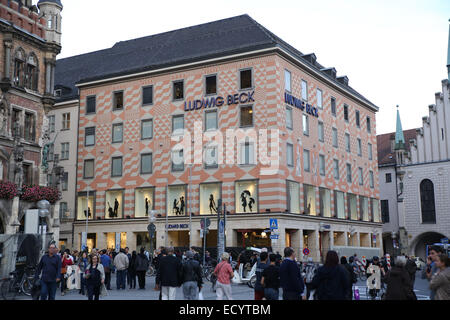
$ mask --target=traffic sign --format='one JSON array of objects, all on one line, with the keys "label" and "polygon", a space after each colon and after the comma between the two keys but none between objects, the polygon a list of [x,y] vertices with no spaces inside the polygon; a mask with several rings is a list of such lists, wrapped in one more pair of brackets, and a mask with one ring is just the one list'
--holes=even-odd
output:
[{"label": "traffic sign", "polygon": [[206,228],[210,228],[209,227],[211,223],[210,218],[206,218]]},{"label": "traffic sign", "polygon": [[310,250],[308,248],[304,248],[303,250],[303,254],[305,255],[309,255],[310,254]]},{"label": "traffic sign", "polygon": [[152,223],[151,222],[148,226],[147,230],[148,230],[150,238],[153,238],[154,234],[156,230],[156,226]]},{"label": "traffic sign", "polygon": [[277,234],[271,234],[270,237],[270,239],[274,240],[278,240],[279,239],[279,235]]},{"label": "traffic sign", "polygon": [[219,234],[222,234],[224,231],[224,221],[222,220],[220,220],[219,225]]},{"label": "traffic sign", "polygon": [[272,219],[271,217],[270,222],[270,228],[271,230],[278,229],[278,224],[277,219]]}]

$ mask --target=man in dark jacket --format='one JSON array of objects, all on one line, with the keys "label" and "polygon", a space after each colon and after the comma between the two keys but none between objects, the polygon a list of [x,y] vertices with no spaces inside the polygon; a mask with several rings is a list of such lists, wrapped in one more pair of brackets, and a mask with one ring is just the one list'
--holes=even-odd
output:
[{"label": "man in dark jacket", "polygon": [[180,260],[175,257],[173,247],[167,247],[167,255],[161,259],[157,275],[156,283],[161,287],[162,300],[176,300],[176,288],[181,285],[182,275],[182,265]]},{"label": "man in dark jacket", "polygon": [[352,300],[353,294],[352,290],[353,284],[355,284],[357,282],[357,278],[352,266],[348,263],[346,257],[345,258],[344,256],[340,258],[340,264],[348,271],[349,281],[349,289],[348,294],[347,296],[348,300]]},{"label": "man in dark jacket", "polygon": [[266,252],[261,252],[260,256],[260,260],[257,264],[256,271],[256,281],[254,289],[254,294],[255,300],[262,300],[264,297],[264,288],[261,284],[262,274],[265,268],[266,268],[270,265],[267,263],[268,257],[268,253]]},{"label": "man in dark jacket", "polygon": [[301,300],[304,289],[304,281],[301,275],[301,272],[295,260],[295,251],[289,247],[284,249],[285,258],[281,264],[280,269],[280,284],[283,289],[283,300]]},{"label": "man in dark jacket", "polygon": [[399,256],[395,258],[395,263],[392,267],[391,270],[387,273],[385,281],[387,286],[386,291],[385,300],[417,300],[416,296],[414,292],[410,276],[405,268],[407,261],[404,256]]},{"label": "man in dark jacket", "polygon": [[149,267],[149,260],[145,254],[145,249],[141,246],[140,252],[136,259],[136,265],[135,267],[138,278],[139,289],[144,290],[145,288],[145,279],[146,273]]},{"label": "man in dark jacket", "polygon": [[415,280],[415,276],[417,271],[417,266],[414,260],[406,256],[407,261],[406,262],[405,268],[409,275],[411,282],[412,286],[414,287]]},{"label": "man in dark jacket", "polygon": [[202,279],[202,275],[201,268],[199,262],[194,259],[194,254],[190,251],[186,251],[186,260],[182,266],[182,272],[183,292],[185,300],[198,300],[199,289],[200,291],[203,283]]},{"label": "man in dark jacket", "polygon": [[52,243],[48,248],[48,254],[44,255],[41,259],[37,267],[35,275],[35,283],[39,278],[42,272],[42,275],[40,280],[41,290],[41,295],[40,300],[55,300],[55,296],[57,285],[61,278],[61,258],[56,254],[57,250],[56,245]]}]

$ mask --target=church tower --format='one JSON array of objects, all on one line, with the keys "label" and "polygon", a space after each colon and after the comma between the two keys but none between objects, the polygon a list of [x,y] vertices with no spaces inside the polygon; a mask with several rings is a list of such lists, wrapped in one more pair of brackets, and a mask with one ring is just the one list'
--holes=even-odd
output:
[{"label": "church tower", "polygon": [[402,127],[399,110],[397,104],[397,118],[396,127],[395,142],[395,146],[394,148],[396,156],[396,161],[397,165],[407,164],[407,153],[404,135],[403,132]]},{"label": "church tower", "polygon": [[39,0],[38,5],[42,17],[43,17],[47,20],[46,27],[46,31],[45,40],[51,43],[58,44],[56,45],[61,46],[61,11],[63,10],[63,6],[60,0]]}]

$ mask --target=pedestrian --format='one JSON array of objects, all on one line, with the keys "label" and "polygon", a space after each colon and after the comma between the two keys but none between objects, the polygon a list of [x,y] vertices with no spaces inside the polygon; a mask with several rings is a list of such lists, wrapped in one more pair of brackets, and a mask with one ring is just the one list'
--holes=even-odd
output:
[{"label": "pedestrian", "polygon": [[349,291],[351,290],[351,287],[348,273],[342,265],[339,265],[339,259],[337,253],[331,250],[327,252],[325,263],[322,267],[319,267],[317,273],[312,282],[313,287],[316,289],[316,296],[317,300],[347,300]]},{"label": "pedestrian", "polygon": [[397,256],[391,269],[386,275],[385,280],[386,286],[387,284],[386,293],[384,299],[387,300],[417,300],[416,296],[414,292],[412,282],[409,274],[405,267],[407,263],[407,260],[405,256]]},{"label": "pedestrian", "polygon": [[265,268],[266,268],[270,265],[267,262],[268,258],[268,254],[267,251],[265,252],[261,252],[259,262],[257,262],[256,271],[255,270],[256,276],[256,280],[254,290],[254,299],[257,300],[262,300],[264,297],[264,288],[261,284],[262,274]]},{"label": "pedestrian", "polygon": [[61,258],[57,254],[57,249],[55,244],[51,243],[48,247],[48,252],[41,259],[37,267],[35,275],[35,284],[40,280],[41,291],[40,300],[55,300],[57,285],[61,278]]},{"label": "pedestrian", "polygon": [[135,289],[136,287],[136,274],[137,276],[136,269],[136,264],[137,256],[136,251],[133,251],[129,260],[128,274],[129,276],[128,282],[130,290],[131,289]]},{"label": "pedestrian", "polygon": [[380,264],[379,257],[377,256],[373,256],[372,261],[367,261],[367,265],[366,270],[367,279],[366,284],[369,289],[369,296],[370,294],[372,300],[376,300],[375,299],[381,289],[382,276],[383,278],[385,276],[384,269],[382,269]]},{"label": "pedestrian", "polygon": [[282,259],[282,257],[280,253],[279,252],[278,250],[276,253],[276,259],[277,257],[276,264],[279,268],[280,267]]},{"label": "pedestrian", "polygon": [[101,288],[104,283],[105,279],[104,266],[99,262],[98,255],[92,255],[92,253],[89,257],[89,264],[87,267],[85,276],[86,278],[87,290],[88,296],[88,300],[98,300],[101,292]]},{"label": "pedestrian", "polygon": [[284,254],[285,258],[280,266],[280,284],[283,289],[283,300],[301,300],[304,292],[304,281],[299,267],[296,262],[295,257],[295,252],[292,248],[288,247],[284,249]]},{"label": "pedestrian", "polygon": [[440,253],[435,261],[437,269],[437,271],[432,277],[430,283],[430,289],[434,290],[435,294],[434,296],[434,300],[450,300],[450,259],[446,254]]},{"label": "pedestrian", "polygon": [[116,269],[116,282],[117,290],[124,289],[125,291],[126,287],[126,275],[129,264],[129,261],[124,249],[120,249],[119,253],[115,256],[114,261],[114,265]]},{"label": "pedestrian", "polygon": [[182,283],[184,299],[187,300],[198,300],[199,295],[199,291],[201,290],[203,284],[201,268],[199,262],[193,259],[194,255],[190,250],[185,253],[186,259],[182,266]]},{"label": "pedestrian", "polygon": [[181,262],[174,254],[174,247],[167,247],[167,255],[161,259],[158,271],[157,278],[157,282],[161,290],[161,296],[162,300],[176,300],[176,289],[181,285],[182,271],[182,266]]},{"label": "pedestrian", "polygon": [[[126,275],[126,279],[125,288],[127,284],[129,285],[131,281],[130,272],[129,274],[128,269],[127,267]],[[124,250],[125,255],[129,258],[128,259],[130,265],[131,256],[131,253],[129,253],[129,248],[127,247],[125,247],[125,252]]]},{"label": "pedestrian", "polygon": [[136,274],[138,278],[139,289],[141,290],[145,290],[145,281],[146,273],[149,268],[149,260],[146,255],[145,252],[145,248],[141,247],[139,255],[137,255],[135,265]]},{"label": "pedestrian", "polygon": [[107,290],[111,290],[110,281],[111,283],[111,270],[112,262],[111,258],[107,252],[107,250],[103,249],[101,252],[100,261],[104,269],[105,277],[105,285],[107,289]]},{"label": "pedestrian", "polygon": [[414,288],[415,279],[415,277],[417,270],[417,266],[414,260],[407,256],[406,257],[407,261],[406,262],[405,269],[408,273],[411,280],[411,283]]},{"label": "pedestrian", "polygon": [[[433,275],[437,273],[438,269],[437,265],[438,255],[444,253],[444,250],[439,246],[431,246],[429,250],[429,255],[427,258],[427,266],[425,270],[425,274],[427,279],[431,281]],[[436,292],[433,288],[430,288],[430,299],[434,301]]]},{"label": "pedestrian", "polygon": [[305,271],[305,276],[306,294],[306,298],[307,300],[311,298],[311,296],[313,289],[312,285],[312,281],[314,277],[317,273],[318,268],[317,264],[313,262],[313,260],[310,256],[306,265],[304,269]]},{"label": "pedestrian", "polygon": [[63,253],[63,255],[61,259],[61,272],[62,276],[61,280],[61,295],[64,297],[67,286],[67,277],[68,279],[67,268],[68,266],[73,265],[73,260],[70,255],[69,252],[70,252],[67,248]]},{"label": "pedestrian", "polygon": [[349,278],[349,290],[347,296],[347,300],[352,300],[353,297],[353,293],[352,288],[355,283],[357,283],[357,278],[352,266],[347,262],[347,258],[344,256],[340,258],[340,264],[347,270]]},{"label": "pedestrian", "polygon": [[87,271],[87,266],[89,262],[88,259],[88,255],[86,251],[83,251],[79,259],[78,264],[80,275],[80,287],[79,294],[84,295],[85,295],[86,281],[85,277],[84,276],[86,269]]},{"label": "pedestrian", "polygon": [[162,300],[162,289],[161,289],[159,276],[160,262],[163,257],[167,256],[167,251],[165,247],[160,247],[159,253],[157,257],[157,261],[158,261],[156,269],[157,273],[155,279],[155,286],[154,290],[157,291],[159,291],[159,300]]},{"label": "pedestrian", "polygon": [[232,270],[231,266],[228,261],[229,259],[229,253],[224,252],[221,257],[221,261],[216,267],[214,271],[214,275],[215,275],[217,279],[216,284],[216,288],[217,300],[223,300],[224,295],[227,300],[233,300],[232,297],[231,284],[231,280],[234,276],[233,270]]},{"label": "pedestrian", "polygon": [[276,254],[271,253],[269,256],[270,265],[262,271],[261,285],[262,285],[264,289],[264,297],[268,300],[279,300],[280,277],[279,268],[276,264],[277,257]]}]

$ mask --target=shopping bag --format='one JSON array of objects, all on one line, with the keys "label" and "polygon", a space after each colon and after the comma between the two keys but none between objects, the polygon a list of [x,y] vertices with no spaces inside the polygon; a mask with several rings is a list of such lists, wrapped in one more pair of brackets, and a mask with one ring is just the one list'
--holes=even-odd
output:
[{"label": "shopping bag", "polygon": [[100,292],[100,296],[102,297],[106,297],[108,294],[105,284],[101,284]]}]

